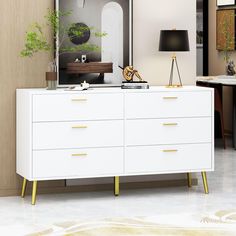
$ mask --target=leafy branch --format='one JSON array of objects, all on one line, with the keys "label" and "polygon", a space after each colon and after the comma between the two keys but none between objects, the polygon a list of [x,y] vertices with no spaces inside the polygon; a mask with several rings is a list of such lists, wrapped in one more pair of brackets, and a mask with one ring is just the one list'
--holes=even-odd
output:
[{"label": "leafy branch", "polygon": [[26,37],[25,48],[21,51],[20,55],[23,57],[31,57],[36,53],[40,51],[50,51],[51,49],[51,45],[48,43],[46,38],[44,34],[43,33],[42,28],[38,23],[34,23],[30,28],[30,30],[26,32]]}]

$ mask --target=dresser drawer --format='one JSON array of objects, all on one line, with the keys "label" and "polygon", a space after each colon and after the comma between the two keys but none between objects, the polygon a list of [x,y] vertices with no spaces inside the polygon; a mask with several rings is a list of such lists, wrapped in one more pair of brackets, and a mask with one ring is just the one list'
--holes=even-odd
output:
[{"label": "dresser drawer", "polygon": [[52,149],[76,148],[91,147],[102,147],[123,146],[124,144],[123,121],[117,121],[108,121],[66,122],[61,122],[33,123],[33,150]]},{"label": "dresser drawer", "polygon": [[212,170],[214,166],[212,162],[212,148],[211,144],[191,144],[187,145],[174,145],[154,146],[132,147],[127,147],[125,155],[125,174],[136,173],[170,173],[177,172],[182,173],[186,172],[195,171]]},{"label": "dresser drawer", "polygon": [[90,94],[82,93],[77,95],[73,94],[51,95],[33,95],[33,122],[48,121],[62,121],[85,120],[91,120],[114,119],[123,119],[123,94]]},{"label": "dresser drawer", "polygon": [[126,123],[126,145],[144,145],[167,144],[193,143],[207,142],[211,142],[212,128],[211,122],[211,118],[205,117],[207,118],[201,117],[203,118],[186,118],[164,119],[155,119],[133,120],[128,120]]},{"label": "dresser drawer", "polygon": [[58,150],[36,151],[33,152],[33,178],[41,178],[45,179],[49,178],[63,178],[63,179],[75,177],[83,177],[106,176],[114,176],[114,174],[123,174],[123,148],[96,148],[94,149],[86,149],[64,150]]},{"label": "dresser drawer", "polygon": [[211,116],[212,106],[212,94],[209,90],[205,92],[171,92],[145,93],[130,93],[125,95],[125,110],[127,119],[146,118],[157,118],[180,117],[188,117]]}]

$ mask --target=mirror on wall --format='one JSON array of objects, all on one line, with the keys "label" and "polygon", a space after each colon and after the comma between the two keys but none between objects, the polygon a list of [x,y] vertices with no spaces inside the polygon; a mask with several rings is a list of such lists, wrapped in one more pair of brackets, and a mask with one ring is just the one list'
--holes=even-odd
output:
[{"label": "mirror on wall", "polygon": [[197,76],[207,76],[208,74],[208,0],[197,0],[197,15],[196,13],[197,19],[197,30],[196,34],[197,50]]}]

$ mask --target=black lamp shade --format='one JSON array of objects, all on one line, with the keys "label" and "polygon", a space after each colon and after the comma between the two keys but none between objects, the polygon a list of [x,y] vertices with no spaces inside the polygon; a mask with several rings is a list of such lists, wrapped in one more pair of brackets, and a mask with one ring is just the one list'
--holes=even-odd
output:
[{"label": "black lamp shade", "polygon": [[190,51],[189,46],[188,31],[186,30],[161,30],[160,34],[159,51],[181,52],[186,51]]}]

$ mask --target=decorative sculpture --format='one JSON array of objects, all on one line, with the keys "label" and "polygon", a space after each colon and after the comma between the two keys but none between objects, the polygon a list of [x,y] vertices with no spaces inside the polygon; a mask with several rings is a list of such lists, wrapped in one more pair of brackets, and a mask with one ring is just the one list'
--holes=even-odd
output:
[{"label": "decorative sculpture", "polygon": [[143,81],[142,78],[138,72],[138,71],[133,68],[133,66],[128,66],[124,68],[122,68],[123,70],[123,76],[127,82],[132,82],[134,81],[134,77],[135,75],[138,79],[140,83],[141,82]]},{"label": "decorative sculpture", "polygon": [[[147,81],[144,81],[138,72],[138,71],[133,68],[133,66],[128,66],[124,68],[123,68],[119,66],[123,71],[123,76],[125,80],[125,81],[122,82],[121,88],[124,89],[149,89],[149,83],[148,85]],[[134,77],[137,77],[138,79],[138,81],[134,81]]]},{"label": "decorative sculpture", "polygon": [[227,75],[228,75],[232,76],[236,74],[235,69],[234,70],[235,66],[234,61],[230,60],[228,63],[227,68]]}]

